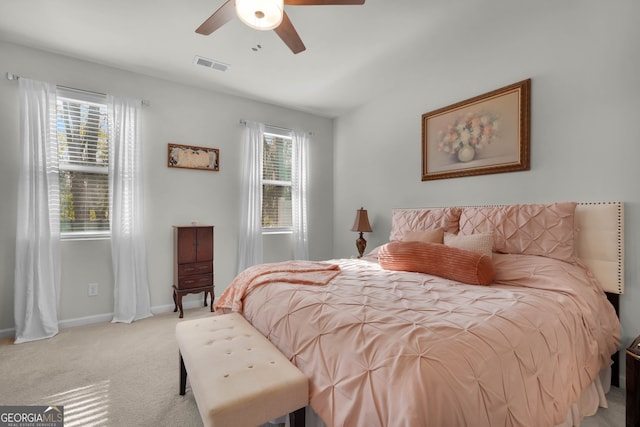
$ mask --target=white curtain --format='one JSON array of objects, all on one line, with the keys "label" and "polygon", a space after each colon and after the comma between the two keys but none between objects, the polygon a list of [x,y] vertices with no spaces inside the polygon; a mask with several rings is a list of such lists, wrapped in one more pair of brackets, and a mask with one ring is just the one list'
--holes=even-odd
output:
[{"label": "white curtain", "polygon": [[16,254],[14,278],[14,313],[16,328],[15,344],[50,337],[58,334],[58,308],[60,283],[59,222],[59,197],[57,141],[55,137],[55,127],[56,87],[45,83],[19,78],[20,129],[20,173],[18,185],[18,211],[16,235]]},{"label": "white curtain", "polygon": [[151,316],[144,233],[143,214],[143,191],[142,150],[140,138],[140,124],[141,104],[140,100],[130,100],[108,96],[110,152],[109,171],[109,186],[111,201],[111,247],[114,278],[114,311],[113,322],[129,323],[136,320]]},{"label": "white curtain", "polygon": [[242,137],[242,170],[241,209],[238,264],[238,273],[251,266],[261,263],[263,259],[262,244],[262,187],[261,183],[262,173],[263,140],[265,127],[263,123],[246,122]]},{"label": "white curtain", "polygon": [[294,255],[294,259],[303,260],[308,260],[307,204],[308,159],[308,154],[309,138],[308,133],[300,131],[292,131],[292,220]]}]

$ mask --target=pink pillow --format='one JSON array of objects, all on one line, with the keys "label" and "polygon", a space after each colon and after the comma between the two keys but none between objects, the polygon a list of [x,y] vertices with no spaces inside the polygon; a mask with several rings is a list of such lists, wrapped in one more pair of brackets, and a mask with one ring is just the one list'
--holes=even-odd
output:
[{"label": "pink pillow", "polygon": [[458,233],[458,226],[461,209],[456,207],[451,208],[415,209],[394,209],[392,212],[392,223],[389,241],[402,240],[404,234],[409,231],[420,231],[440,228],[447,232],[454,233]]},{"label": "pink pillow", "polygon": [[495,276],[495,271],[491,257],[481,254],[436,243],[413,241],[395,241],[383,245],[378,252],[378,261],[382,268],[389,270],[415,272],[429,274],[469,284],[486,285],[491,284]]},{"label": "pink pillow", "polygon": [[440,228],[435,229],[420,231],[408,231],[404,233],[402,240],[405,241],[419,241],[435,243],[443,243],[444,237],[444,230]]},{"label": "pink pillow", "polygon": [[572,261],[574,253],[574,216],[577,203],[572,202],[563,203],[516,205],[488,207],[475,207],[463,208],[460,218],[460,234],[464,235],[490,232],[494,233],[494,251],[504,253],[538,255],[566,261]]}]

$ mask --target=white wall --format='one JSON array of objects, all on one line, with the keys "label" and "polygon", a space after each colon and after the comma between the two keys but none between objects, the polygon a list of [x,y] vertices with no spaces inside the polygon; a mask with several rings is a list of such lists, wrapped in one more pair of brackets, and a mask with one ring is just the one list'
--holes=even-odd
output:
[{"label": "white wall", "polygon": [[[0,279],[0,333],[13,328],[13,282],[19,149],[18,102],[18,83],[4,78],[6,72],[71,87],[149,100],[152,106],[143,108],[142,129],[145,189],[145,230],[152,307],[173,308],[172,291],[172,224],[188,224],[192,220],[215,225],[215,272],[216,292],[218,296],[235,275],[237,262],[237,238],[239,225],[240,155],[241,119],[259,121],[276,126],[306,130],[314,133],[310,147],[310,186],[309,227],[310,255],[311,259],[329,259],[333,252],[332,231],[333,181],[333,122],[329,119],[144,76],[61,56],[0,42],[1,73],[0,84],[0,144],[2,151],[0,158]],[[106,314],[113,312],[113,285],[109,241],[62,241],[62,285],[59,318],[63,321]],[[220,148],[220,172],[167,169],[167,146],[168,142]],[[266,261],[275,261],[290,258],[291,251],[288,238],[281,236],[266,236],[264,249]],[[87,284],[93,282],[99,283],[99,296],[87,297]],[[185,296],[185,303],[194,303],[202,298],[202,294]]]},{"label": "white wall", "polygon": [[[368,209],[373,232],[366,234],[369,249],[388,240],[390,228],[390,212],[393,207],[419,207],[458,204],[524,203],[563,201],[625,201],[626,289],[621,305],[624,347],[640,333],[640,280],[638,268],[640,233],[640,198],[639,183],[640,139],[638,125],[640,121],[640,27],[636,22],[640,12],[640,3],[634,0],[595,1],[508,2],[498,11],[479,1],[478,9],[460,10],[459,26],[425,28],[424,35],[406,48],[406,63],[393,62],[389,69],[377,70],[396,82],[394,90],[377,94],[371,102],[336,120],[335,143],[335,257],[354,256],[356,233],[349,231],[356,211],[361,205]],[[532,77],[531,146],[531,171],[421,182],[421,114]]]}]

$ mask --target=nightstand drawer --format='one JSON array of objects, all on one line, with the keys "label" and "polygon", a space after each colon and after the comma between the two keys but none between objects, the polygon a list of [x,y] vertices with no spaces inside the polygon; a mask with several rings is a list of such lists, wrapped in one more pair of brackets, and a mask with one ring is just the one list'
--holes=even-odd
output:
[{"label": "nightstand drawer", "polygon": [[196,263],[182,264],[178,265],[178,274],[180,277],[185,276],[198,275],[207,273],[211,273],[213,270],[213,266],[212,262],[202,262],[200,263]]},{"label": "nightstand drawer", "polygon": [[179,278],[178,284],[178,288],[181,289],[199,288],[213,285],[213,274],[209,273],[209,274],[200,275],[183,277]]}]

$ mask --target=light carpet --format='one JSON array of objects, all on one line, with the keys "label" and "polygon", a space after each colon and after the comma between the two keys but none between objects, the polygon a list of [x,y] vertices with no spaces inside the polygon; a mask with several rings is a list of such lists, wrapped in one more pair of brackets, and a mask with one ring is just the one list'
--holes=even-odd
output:
[{"label": "light carpet", "polygon": [[203,426],[191,391],[184,396],[179,396],[179,357],[175,334],[175,326],[178,322],[211,315],[207,308],[185,310],[185,319],[179,319],[177,313],[164,313],[129,324],[102,323],[66,329],[53,338],[15,345],[5,342],[0,346],[0,405],[64,405],[65,427],[85,426]]}]

